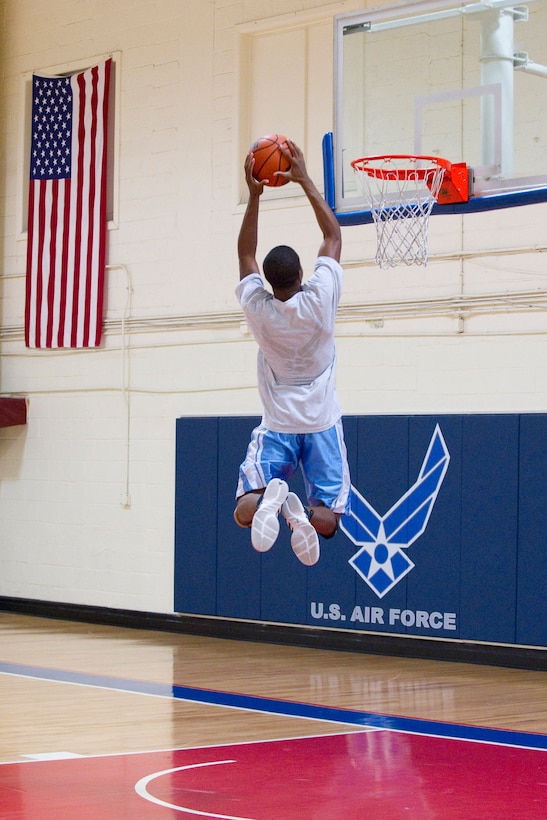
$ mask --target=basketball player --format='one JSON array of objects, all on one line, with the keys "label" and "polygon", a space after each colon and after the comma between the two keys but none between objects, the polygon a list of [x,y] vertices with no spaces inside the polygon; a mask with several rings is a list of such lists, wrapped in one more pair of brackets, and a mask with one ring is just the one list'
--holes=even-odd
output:
[{"label": "basketball player", "polygon": [[[253,178],[253,154],[247,154],[244,167],[249,196],[238,239],[240,281],[236,293],[258,347],[258,384],[263,410],[261,424],[253,430],[245,460],[240,467],[234,516],[238,525],[251,528],[251,543],[258,552],[265,552],[272,547],[279,533],[279,512],[291,528],[291,547],[300,561],[310,566],[318,561],[320,553],[318,533],[327,539],[336,533],[340,515],[347,511],[350,487],[350,480],[340,410],[335,388],[336,352],[334,338],[334,324],[343,282],[343,272],[339,262],[341,250],[341,232],[336,218],[309,176],[302,151],[293,141],[287,140],[288,149],[281,149],[290,161],[290,170],[277,173],[301,186],[309,201],[323,236],[312,276],[305,284],[298,254],[288,246],[275,246],[263,261],[264,276],[272,289],[273,295],[264,286],[256,259],[259,201],[265,184]],[[287,481],[301,465],[307,497],[307,510],[296,494],[289,492]]]}]

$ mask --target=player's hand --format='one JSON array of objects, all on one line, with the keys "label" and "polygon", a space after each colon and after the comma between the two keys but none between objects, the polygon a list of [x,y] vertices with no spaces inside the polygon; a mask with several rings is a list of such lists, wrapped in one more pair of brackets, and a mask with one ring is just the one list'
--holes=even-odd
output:
[{"label": "player's hand", "polygon": [[255,161],[254,155],[250,151],[245,158],[244,168],[246,180],[249,190],[251,196],[260,196],[263,192],[265,183],[257,180],[252,174]]},{"label": "player's hand", "polygon": [[280,149],[284,155],[290,162],[290,167],[288,171],[275,173],[277,176],[281,176],[291,181],[301,184],[309,179],[304,156],[302,150],[292,140],[287,139],[287,149],[281,144]]}]

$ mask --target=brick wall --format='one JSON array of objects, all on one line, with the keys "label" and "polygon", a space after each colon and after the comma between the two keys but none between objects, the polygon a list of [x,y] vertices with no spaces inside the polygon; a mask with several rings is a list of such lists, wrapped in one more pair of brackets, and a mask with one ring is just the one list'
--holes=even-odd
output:
[{"label": "brick wall", "polygon": [[[254,130],[277,129],[279,117],[306,151],[313,176],[321,183],[321,135],[332,128],[331,16],[360,3],[282,0],[273,8],[261,1],[173,0],[84,4],[55,0],[47,4],[9,0],[4,5],[0,107],[2,264],[0,274],[0,394],[28,396],[28,424],[0,430],[0,595],[163,612],[173,612],[173,554],[175,475],[175,424],[177,417],[259,414],[254,344],[245,332],[234,296],[237,273],[236,240],[244,205],[243,157]],[[546,407],[547,391],[543,312],[504,305],[488,312],[454,308],[449,300],[461,297],[462,287],[471,294],[540,290],[545,282],[540,255],[533,253],[464,262],[460,258],[432,262],[428,270],[380,272],[371,264],[374,242],[371,226],[343,229],[346,286],[338,330],[340,396],[346,414],[425,412],[533,412]],[[114,217],[109,224],[104,342],[98,351],[29,351],[24,348],[23,330],[26,245],[24,187],[25,90],[33,71],[68,72],[112,54],[116,62],[116,109]],[[432,254],[449,251],[480,244],[500,248],[542,242],[545,211],[540,207],[470,218],[451,217],[432,223]],[[321,239],[309,208],[292,185],[264,198],[259,254],[280,241],[297,246],[308,272]],[[264,60],[274,43],[283,83]],[[274,121],[268,122],[268,107],[257,103],[269,92]]]}]

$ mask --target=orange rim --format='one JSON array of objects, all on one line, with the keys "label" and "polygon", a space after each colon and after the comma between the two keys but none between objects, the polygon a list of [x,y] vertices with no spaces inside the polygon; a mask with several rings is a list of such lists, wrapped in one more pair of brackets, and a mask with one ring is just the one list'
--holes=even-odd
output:
[{"label": "orange rim", "polygon": [[[353,169],[367,174],[368,176],[380,179],[396,179],[403,180],[407,179],[410,173],[415,178],[422,180],[428,179],[438,168],[442,168],[449,173],[451,168],[451,163],[447,160],[440,157],[425,155],[399,154],[386,154],[359,158],[351,161],[351,165]],[[368,163],[375,163],[388,162],[392,160],[425,161],[432,163],[437,167],[421,168],[411,167],[395,168],[391,167],[389,168],[373,167]]]}]

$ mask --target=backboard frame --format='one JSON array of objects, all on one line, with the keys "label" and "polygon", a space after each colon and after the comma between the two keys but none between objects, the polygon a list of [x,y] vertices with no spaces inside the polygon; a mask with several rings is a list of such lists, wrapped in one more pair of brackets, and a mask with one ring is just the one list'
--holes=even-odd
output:
[{"label": "backboard frame", "polygon": [[[429,0],[425,2],[404,4],[398,3],[369,10],[363,10],[337,15],[334,21],[335,86],[334,93],[334,132],[325,134],[323,141],[323,152],[325,197],[341,224],[358,224],[372,221],[372,217],[364,201],[358,195],[344,196],[344,175],[347,171],[348,160],[357,158],[344,156],[343,55],[344,36],[362,32],[366,34],[417,25],[431,25],[431,21],[441,20],[452,16],[473,15],[476,20],[481,12],[517,15],[525,14],[527,7],[547,6],[547,0],[527,0],[526,7],[517,6],[509,0],[486,0],[476,3],[452,0]],[[413,143],[399,150],[417,154],[433,152],[422,148],[421,118],[425,107],[440,101],[444,103],[475,98],[489,107],[489,132],[486,138],[490,143],[486,151],[488,162],[483,165],[475,163],[471,169],[473,182],[468,202],[433,206],[432,215],[477,212],[547,202],[547,173],[527,176],[505,176],[501,173],[504,147],[502,143],[508,131],[503,122],[503,82],[483,83],[479,86],[431,89],[426,94],[418,93],[414,100],[414,126]],[[511,73],[522,67],[523,56],[515,53]],[[379,152],[376,147],[372,150],[366,145],[360,145],[361,155]],[[545,94],[547,100],[547,67],[540,66],[541,71],[545,68]],[[452,157],[444,153],[453,162],[463,158]],[[379,71],[378,82],[383,82]]]}]

